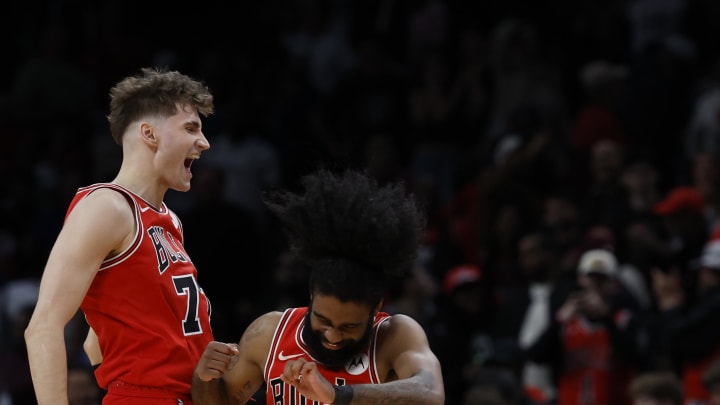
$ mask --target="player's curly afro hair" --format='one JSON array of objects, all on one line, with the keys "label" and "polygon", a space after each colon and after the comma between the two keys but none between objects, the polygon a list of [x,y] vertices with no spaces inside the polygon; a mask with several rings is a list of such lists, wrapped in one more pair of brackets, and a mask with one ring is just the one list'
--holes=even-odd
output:
[{"label": "player's curly afro hair", "polygon": [[303,193],[294,193],[286,190],[269,193],[265,197],[265,203],[281,222],[288,237],[291,249],[300,261],[310,268],[310,292],[335,296],[342,301],[362,302],[374,306],[379,303],[384,294],[387,281],[393,277],[399,277],[413,265],[425,228],[425,218],[412,197],[407,194],[403,184],[399,182],[381,186],[372,178],[364,173],[348,169],[340,173],[334,173],[324,168],[302,178]]}]

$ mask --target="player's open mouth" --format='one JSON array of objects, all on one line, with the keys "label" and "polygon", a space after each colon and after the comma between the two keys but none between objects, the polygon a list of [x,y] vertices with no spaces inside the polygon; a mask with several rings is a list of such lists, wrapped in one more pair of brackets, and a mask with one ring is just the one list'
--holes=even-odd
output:
[{"label": "player's open mouth", "polygon": [[325,348],[331,350],[337,350],[343,347],[343,342],[338,342],[340,343],[333,344],[325,340],[323,340],[322,343]]}]

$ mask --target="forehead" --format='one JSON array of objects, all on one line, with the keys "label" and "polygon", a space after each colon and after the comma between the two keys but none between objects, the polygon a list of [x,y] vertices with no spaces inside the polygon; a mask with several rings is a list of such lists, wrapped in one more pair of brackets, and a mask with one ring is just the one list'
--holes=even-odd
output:
[{"label": "forehead", "polygon": [[371,309],[367,304],[354,302],[344,302],[332,296],[319,294],[313,294],[311,311],[313,315],[322,317],[336,325],[356,323],[365,323],[371,315]]}]

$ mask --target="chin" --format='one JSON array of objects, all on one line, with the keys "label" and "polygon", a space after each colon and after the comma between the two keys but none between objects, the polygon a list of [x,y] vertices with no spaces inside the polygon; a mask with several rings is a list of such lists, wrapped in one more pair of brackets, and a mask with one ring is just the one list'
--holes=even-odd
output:
[{"label": "chin", "polygon": [[190,182],[187,182],[187,183],[171,187],[169,188],[175,191],[182,192],[186,192],[190,190],[191,189],[191,185]]}]

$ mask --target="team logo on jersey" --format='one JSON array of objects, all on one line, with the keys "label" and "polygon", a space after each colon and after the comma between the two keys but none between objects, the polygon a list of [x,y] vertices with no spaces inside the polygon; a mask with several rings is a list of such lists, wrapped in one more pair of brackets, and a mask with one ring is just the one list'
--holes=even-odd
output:
[{"label": "team logo on jersey", "polygon": [[278,359],[281,361],[288,361],[288,360],[302,356],[303,356],[303,353],[300,353],[285,355],[283,351],[281,351],[278,355]]},{"label": "team logo on jersey", "polygon": [[159,273],[163,274],[172,263],[179,262],[188,262],[181,244],[173,238],[172,233],[166,232],[164,228],[159,226],[152,226],[147,229],[147,233],[151,240],[156,251]]},{"label": "team logo on jersey", "polygon": [[367,370],[369,366],[369,358],[367,354],[363,353],[355,356],[346,363],[345,369],[349,374],[353,375],[357,375],[361,374]]}]

